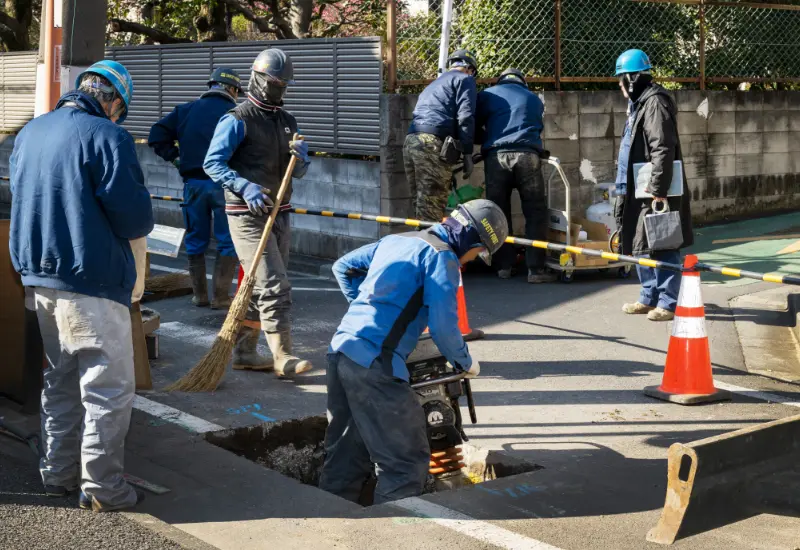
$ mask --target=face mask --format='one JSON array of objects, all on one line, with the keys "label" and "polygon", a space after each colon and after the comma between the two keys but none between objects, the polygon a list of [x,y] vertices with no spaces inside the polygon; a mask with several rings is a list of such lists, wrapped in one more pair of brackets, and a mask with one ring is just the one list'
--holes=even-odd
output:
[{"label": "face mask", "polygon": [[286,86],[280,86],[274,83],[268,82],[266,89],[266,100],[270,103],[277,105],[281,104],[286,91]]}]

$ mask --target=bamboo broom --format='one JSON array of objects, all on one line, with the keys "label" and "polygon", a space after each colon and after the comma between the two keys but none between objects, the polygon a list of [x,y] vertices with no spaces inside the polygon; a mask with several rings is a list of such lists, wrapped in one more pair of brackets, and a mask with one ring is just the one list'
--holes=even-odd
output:
[{"label": "bamboo broom", "polygon": [[[236,343],[236,339],[248,308],[254,287],[256,274],[260,259],[266,247],[273,226],[283,200],[284,195],[291,181],[297,158],[292,155],[273,206],[249,268],[230,307],[227,317],[211,348],[196,366],[178,381],[167,387],[165,391],[180,391],[195,392],[214,391],[222,379]],[[295,134],[293,140],[303,140],[303,136]]]}]

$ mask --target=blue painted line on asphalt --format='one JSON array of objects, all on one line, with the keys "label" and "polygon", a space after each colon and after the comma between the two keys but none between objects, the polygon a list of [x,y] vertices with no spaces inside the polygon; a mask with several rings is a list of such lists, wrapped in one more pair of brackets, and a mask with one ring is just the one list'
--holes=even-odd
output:
[{"label": "blue painted line on asphalt", "polygon": [[259,419],[267,422],[271,422],[275,421],[275,419],[258,413],[252,412],[251,411],[251,415]]}]

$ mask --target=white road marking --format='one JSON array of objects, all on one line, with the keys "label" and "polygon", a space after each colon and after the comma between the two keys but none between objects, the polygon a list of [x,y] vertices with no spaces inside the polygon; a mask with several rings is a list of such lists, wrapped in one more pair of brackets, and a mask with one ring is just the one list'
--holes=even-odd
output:
[{"label": "white road marking", "polygon": [[[168,273],[174,273],[186,275],[189,275],[188,270],[168,267],[151,263],[151,269],[157,271],[162,271]],[[306,287],[297,287],[293,286],[292,290],[295,291],[322,292],[340,292],[339,288],[328,288]],[[295,273],[297,272],[289,272],[294,276],[299,276],[306,278],[318,279],[327,282],[333,282],[326,279],[310,275]],[[207,273],[206,277],[208,281],[212,280],[212,275]],[[232,280],[232,284],[236,284],[236,279]]]},{"label": "white road marking", "polygon": [[422,499],[418,497],[412,497],[389,503],[392,505],[409,511],[418,516],[424,517],[442,526],[472,538],[509,550],[560,550],[559,548],[529,537],[514,532],[490,523],[476,519],[461,513]]},{"label": "white road marking", "polygon": [[145,398],[137,394],[134,398],[133,407],[136,409],[166,421],[180,426],[192,432],[199,433],[213,432],[225,429],[224,427],[183,412],[174,408]]},{"label": "white road marking", "polygon": [[722,382],[716,381],[714,383],[717,388],[729,391],[734,393],[772,403],[795,407],[800,407],[800,401],[793,401],[787,398],[774,394]]}]

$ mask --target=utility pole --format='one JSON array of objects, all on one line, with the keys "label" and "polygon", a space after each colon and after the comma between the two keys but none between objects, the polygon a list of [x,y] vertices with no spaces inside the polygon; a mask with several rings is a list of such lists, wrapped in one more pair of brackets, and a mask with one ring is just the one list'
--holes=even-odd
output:
[{"label": "utility pole", "polygon": [[107,4],[107,0],[43,0],[40,36],[39,58],[37,67],[36,86],[35,117],[53,109],[61,95],[74,88],[76,76],[93,63],[104,58]]},{"label": "utility pole", "polygon": [[453,0],[444,0],[442,8],[442,29],[441,36],[439,57],[438,74],[440,75],[445,71],[448,57],[449,57],[449,44],[452,21],[452,16]]}]

